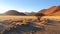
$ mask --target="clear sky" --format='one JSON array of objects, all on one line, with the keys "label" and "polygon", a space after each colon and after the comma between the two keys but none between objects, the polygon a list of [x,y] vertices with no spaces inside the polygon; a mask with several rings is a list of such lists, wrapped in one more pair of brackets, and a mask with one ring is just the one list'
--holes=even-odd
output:
[{"label": "clear sky", "polygon": [[29,12],[33,11],[36,12],[42,9],[48,8],[52,6],[59,6],[60,4],[60,0],[0,0],[0,13],[3,13],[9,10],[16,10],[22,12]]}]

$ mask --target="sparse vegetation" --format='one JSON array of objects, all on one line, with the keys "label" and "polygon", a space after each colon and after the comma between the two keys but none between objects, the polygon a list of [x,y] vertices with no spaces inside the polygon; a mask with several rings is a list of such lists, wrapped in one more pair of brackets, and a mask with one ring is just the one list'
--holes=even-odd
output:
[{"label": "sparse vegetation", "polygon": [[[0,22],[0,26],[3,26],[4,28],[3,27],[0,33],[3,34],[60,34],[60,24],[57,20],[59,19],[54,20],[56,19],[51,16],[49,19],[46,15],[45,19],[44,16],[42,17],[40,22],[38,22],[36,17],[32,16],[34,17],[29,17],[31,16],[27,17],[29,16],[25,17],[25,18],[20,16],[19,18],[19,15],[17,19],[16,15],[14,19],[14,16],[10,17],[11,16],[4,16],[6,17],[1,16],[0,19],[1,19]],[[56,17],[56,16],[55,15],[55,17]],[[58,17],[57,16],[57,18],[58,18]],[[42,20],[42,18],[43,18],[43,19]],[[47,19],[46,20],[46,18],[47,18]],[[48,23],[48,24],[47,25],[47,23]],[[50,23],[51,23],[51,24],[50,25]]]}]

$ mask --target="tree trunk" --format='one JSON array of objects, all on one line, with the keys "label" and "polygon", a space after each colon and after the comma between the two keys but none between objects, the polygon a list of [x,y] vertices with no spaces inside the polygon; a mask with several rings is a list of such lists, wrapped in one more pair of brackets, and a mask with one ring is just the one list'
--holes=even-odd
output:
[{"label": "tree trunk", "polygon": [[41,16],[38,16],[37,18],[40,23]]}]

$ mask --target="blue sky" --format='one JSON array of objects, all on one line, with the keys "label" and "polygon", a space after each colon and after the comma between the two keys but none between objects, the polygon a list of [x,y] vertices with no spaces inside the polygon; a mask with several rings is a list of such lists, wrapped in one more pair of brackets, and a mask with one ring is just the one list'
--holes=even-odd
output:
[{"label": "blue sky", "polygon": [[29,12],[33,11],[36,12],[42,9],[44,9],[48,8],[52,6],[59,6],[60,4],[60,0],[0,0],[0,13],[3,13],[9,10],[16,10],[22,12]]}]

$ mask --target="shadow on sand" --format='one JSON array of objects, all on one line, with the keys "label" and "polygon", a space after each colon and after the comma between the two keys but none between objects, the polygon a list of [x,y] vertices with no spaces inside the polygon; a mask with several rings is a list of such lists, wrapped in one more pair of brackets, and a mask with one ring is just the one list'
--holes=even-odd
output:
[{"label": "shadow on sand", "polygon": [[10,30],[6,30],[2,32],[4,33],[1,34],[33,34],[38,31],[44,31],[45,29],[44,28],[40,28],[32,26],[28,24],[27,25],[21,24],[23,25],[17,25],[16,28],[10,28]]}]

